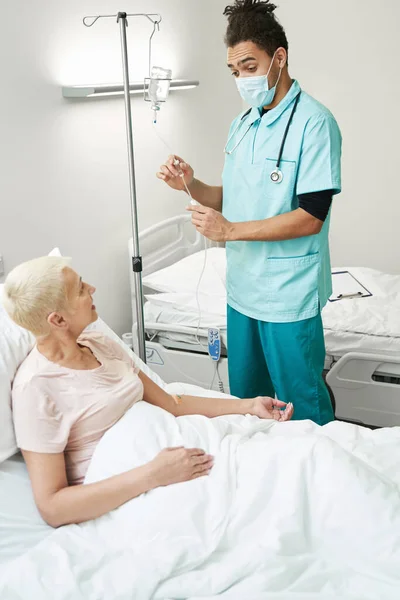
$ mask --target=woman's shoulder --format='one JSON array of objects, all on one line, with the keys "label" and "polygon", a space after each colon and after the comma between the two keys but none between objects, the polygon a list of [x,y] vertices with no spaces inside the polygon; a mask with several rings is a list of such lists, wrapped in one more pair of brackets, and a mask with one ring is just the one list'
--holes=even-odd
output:
[{"label": "woman's shoulder", "polygon": [[49,363],[39,352],[36,346],[34,347],[18,368],[12,386],[13,390],[40,385],[40,381],[45,379]]},{"label": "woman's shoulder", "polygon": [[52,414],[56,411],[51,390],[51,382],[54,378],[54,373],[52,374],[46,363],[42,363],[40,353],[36,351],[38,356],[35,356],[35,348],[20,366],[12,385],[12,406],[14,419],[18,416],[25,415],[24,419],[35,418],[39,415]]}]

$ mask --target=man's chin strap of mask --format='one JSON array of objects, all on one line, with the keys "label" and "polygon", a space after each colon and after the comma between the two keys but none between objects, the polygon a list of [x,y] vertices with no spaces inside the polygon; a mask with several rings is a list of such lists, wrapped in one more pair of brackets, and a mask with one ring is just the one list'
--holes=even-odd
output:
[{"label": "man's chin strap of mask", "polygon": [[279,68],[279,73],[277,81],[274,87],[277,88],[281,78],[282,73],[284,66],[280,67]]},{"label": "man's chin strap of mask", "polygon": [[[285,65],[284,63],[283,66],[280,66],[279,64],[279,74],[276,82],[275,85],[270,88],[270,89],[275,88],[275,93],[276,93],[281,77],[283,69]],[[272,68],[275,57],[278,50],[276,50],[272,58],[271,64],[269,68],[268,72],[266,76],[267,80],[270,72]],[[269,82],[268,85],[269,87]]]}]

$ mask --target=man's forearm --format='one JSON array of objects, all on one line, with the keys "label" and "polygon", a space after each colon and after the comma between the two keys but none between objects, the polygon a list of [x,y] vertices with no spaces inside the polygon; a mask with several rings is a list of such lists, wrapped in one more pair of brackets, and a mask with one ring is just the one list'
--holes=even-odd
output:
[{"label": "man's forearm", "polygon": [[264,220],[239,223],[231,223],[230,230],[226,241],[280,241],[304,237],[317,234],[321,231],[323,222],[303,210],[299,209]]},{"label": "man's forearm", "polygon": [[222,186],[210,186],[204,183],[197,179],[193,179],[193,182],[189,185],[189,190],[193,198],[202,205],[213,209],[220,212],[222,211]]}]

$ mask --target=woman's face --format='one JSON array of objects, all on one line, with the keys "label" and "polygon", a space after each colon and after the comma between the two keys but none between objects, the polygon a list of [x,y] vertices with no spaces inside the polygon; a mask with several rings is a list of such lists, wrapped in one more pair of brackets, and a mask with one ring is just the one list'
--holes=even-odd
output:
[{"label": "woman's face", "polygon": [[75,334],[79,335],[88,325],[97,320],[98,316],[92,297],[96,290],[95,287],[90,285],[82,280],[82,279],[73,269],[66,267],[63,272],[66,288],[68,303],[67,311],[63,311],[63,317],[68,325],[68,329]]}]

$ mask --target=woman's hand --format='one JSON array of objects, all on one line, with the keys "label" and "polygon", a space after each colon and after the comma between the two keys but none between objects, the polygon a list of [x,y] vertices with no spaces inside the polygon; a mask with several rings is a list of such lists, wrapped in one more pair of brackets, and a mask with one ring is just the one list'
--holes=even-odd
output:
[{"label": "woman's hand", "polygon": [[292,403],[287,404],[276,399],[268,397],[257,397],[252,402],[252,406],[250,413],[262,419],[271,419],[282,422],[284,421],[288,421],[293,417],[294,408]]},{"label": "woman's hand", "polygon": [[208,475],[213,467],[214,459],[211,455],[206,454],[203,450],[194,448],[192,449],[187,449],[183,447],[177,448],[167,448],[160,452],[151,463],[153,477],[157,487],[164,486],[191,480]]}]

